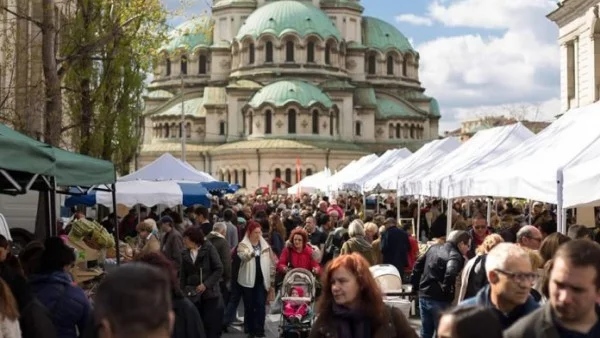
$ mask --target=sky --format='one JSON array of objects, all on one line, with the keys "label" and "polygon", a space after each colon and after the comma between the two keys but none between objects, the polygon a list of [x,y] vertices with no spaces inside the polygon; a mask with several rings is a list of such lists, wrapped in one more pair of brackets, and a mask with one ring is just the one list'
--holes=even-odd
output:
[{"label": "sky", "polygon": [[[558,32],[556,25],[547,19],[546,15],[557,7],[556,1],[539,0],[361,0],[365,15],[377,17],[395,25],[409,40],[420,55],[419,79],[427,94],[438,99],[441,110],[440,133],[459,128],[461,121],[492,115],[506,115],[535,120],[550,121],[560,112],[559,47],[557,40]],[[174,11],[169,23],[175,25],[187,17],[199,15],[209,7],[210,0],[162,0],[167,8]]]}]

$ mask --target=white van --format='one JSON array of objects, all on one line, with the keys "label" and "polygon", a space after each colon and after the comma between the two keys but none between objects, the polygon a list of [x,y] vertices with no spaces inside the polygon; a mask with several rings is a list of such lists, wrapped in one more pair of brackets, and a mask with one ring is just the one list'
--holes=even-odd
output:
[{"label": "white van", "polygon": [[[26,194],[16,196],[0,194],[0,234],[2,234],[8,239],[10,238],[13,243],[13,247],[16,243],[18,247],[24,247],[28,242],[34,239],[36,217],[39,193],[36,191],[32,191]],[[9,236],[5,236],[7,232]]]}]

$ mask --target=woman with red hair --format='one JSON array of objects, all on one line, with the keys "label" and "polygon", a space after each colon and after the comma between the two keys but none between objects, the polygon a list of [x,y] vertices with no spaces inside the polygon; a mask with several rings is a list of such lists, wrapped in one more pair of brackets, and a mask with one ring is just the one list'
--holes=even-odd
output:
[{"label": "woman with red hair", "polygon": [[385,338],[389,337],[414,338],[418,337],[415,331],[399,309],[386,306],[383,301],[383,296],[377,283],[371,274],[368,262],[358,252],[353,254],[339,256],[328,265],[322,277],[323,290],[317,305],[319,314],[310,334],[309,338]]},{"label": "woman with red hair", "polygon": [[271,300],[274,298],[275,266],[275,258],[270,246],[263,237],[261,225],[255,221],[250,221],[246,229],[246,233],[242,241],[238,244],[237,253],[241,261],[238,277],[238,283],[242,288],[242,293],[244,304],[244,325],[250,335],[254,337],[265,337],[266,302],[268,296]]},{"label": "woman with red hair", "polygon": [[295,228],[290,235],[290,239],[282,252],[277,265],[277,271],[282,274],[284,274],[291,269],[296,268],[302,268],[311,271],[316,274],[320,274],[320,267],[318,262],[312,258],[313,251],[310,245],[308,245],[308,233],[302,228]]}]

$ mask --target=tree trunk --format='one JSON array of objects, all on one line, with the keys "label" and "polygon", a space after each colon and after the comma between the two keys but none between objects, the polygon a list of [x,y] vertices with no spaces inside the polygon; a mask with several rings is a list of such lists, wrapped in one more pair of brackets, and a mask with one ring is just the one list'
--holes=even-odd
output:
[{"label": "tree trunk", "polygon": [[[86,49],[82,54],[79,61],[81,65],[80,69],[82,70],[80,82],[81,96],[81,119],[80,138],[81,142],[79,152],[85,155],[90,155],[92,138],[91,135],[93,126],[92,125],[94,114],[94,103],[91,96],[91,79],[93,71],[92,50]],[[82,16],[84,32],[82,32],[83,36],[84,45],[90,44],[93,36],[92,17],[95,12],[94,5],[94,1],[78,1]]]},{"label": "tree trunk", "polygon": [[43,0],[43,17],[42,58],[43,68],[45,83],[45,112],[44,135],[44,141],[51,145],[58,146],[60,142],[60,133],[62,125],[62,106],[61,83],[58,73],[55,46],[56,30],[54,16],[55,0]]}]

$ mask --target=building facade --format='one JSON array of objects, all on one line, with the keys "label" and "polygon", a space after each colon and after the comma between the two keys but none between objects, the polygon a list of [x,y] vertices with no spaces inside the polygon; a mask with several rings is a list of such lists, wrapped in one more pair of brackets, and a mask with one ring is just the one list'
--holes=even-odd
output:
[{"label": "building facade", "polygon": [[425,142],[438,137],[439,107],[435,99],[424,94],[424,89],[419,80],[419,55],[403,34],[390,24],[376,18],[363,16],[363,9],[358,0],[269,1],[265,0],[214,0],[211,16],[205,15],[183,23],[172,32],[168,42],[160,51],[161,58],[155,68],[154,79],[145,98],[146,106],[143,144],[140,150],[139,165],[147,164],[165,152],[170,152],[177,156],[181,155],[181,138],[185,139],[186,160],[198,169],[209,173],[217,178],[249,188],[269,185],[275,177],[293,184],[297,182],[296,169],[298,165],[304,177],[328,167],[333,171],[366,154],[401,147],[417,148]]},{"label": "building facade", "polygon": [[461,127],[452,131],[448,131],[444,133],[444,137],[457,137],[461,142],[465,142],[474,136],[477,132],[491,128],[510,125],[519,122],[521,123],[531,131],[536,134],[538,133],[551,124],[550,122],[539,121],[517,120],[518,119],[502,116],[488,116],[477,119],[467,120],[461,122]]},{"label": "building facade", "polygon": [[559,8],[548,14],[548,18],[557,24],[559,29],[561,93],[561,108],[562,112],[592,103],[600,99],[600,23],[599,16],[600,0],[560,0],[557,4]]}]

